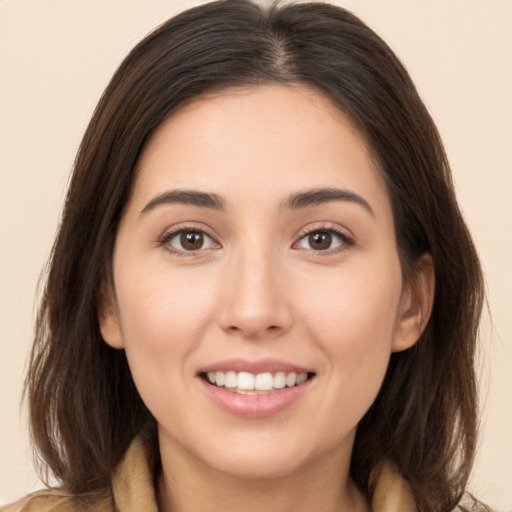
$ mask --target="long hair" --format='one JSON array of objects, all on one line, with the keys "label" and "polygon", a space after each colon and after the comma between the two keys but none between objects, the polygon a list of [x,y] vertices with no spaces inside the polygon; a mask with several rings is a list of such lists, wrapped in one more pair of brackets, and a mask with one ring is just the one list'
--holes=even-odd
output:
[{"label": "long hair", "polygon": [[277,3],[265,8],[246,0],[223,0],[191,9],[169,20],[138,44],[124,60],[103,94],[85,134],[77,156],[58,233],[50,259],[26,385],[33,439],[43,466],[74,494],[99,493],[109,488],[112,473],[134,437],[143,433],[154,440],[156,424],[135,390],[124,352],[112,349],[101,338],[96,312],[99,283],[110,278],[113,249],[118,227],[133,184],[135,164],[154,130],[178,109],[208,93],[230,88],[270,83],[307,85],[323,93],[345,113],[362,133],[386,182],[393,209],[398,248],[404,278],[413,279],[415,260],[426,251],[432,255],[436,285],[432,317],[415,347],[392,355],[380,394],[358,426],[350,470],[359,490],[372,497],[372,472],[384,459],[393,463],[409,483],[420,511],[451,510],[462,495],[472,465],[477,429],[474,354],[483,296],[482,275],[477,255],[456,201],[449,166],[438,132],[403,65],[381,38],[350,12],[326,3]]}]

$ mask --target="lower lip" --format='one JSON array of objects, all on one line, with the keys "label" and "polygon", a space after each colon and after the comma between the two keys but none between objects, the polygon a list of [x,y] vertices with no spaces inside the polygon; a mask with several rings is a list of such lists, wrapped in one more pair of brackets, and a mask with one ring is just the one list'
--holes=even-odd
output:
[{"label": "lower lip", "polygon": [[213,402],[225,411],[243,418],[251,419],[262,418],[274,415],[286,409],[296,403],[310,387],[311,383],[313,379],[309,379],[299,386],[289,387],[273,391],[272,393],[259,395],[245,395],[236,393],[210,384],[202,378],[198,377],[201,385]]}]

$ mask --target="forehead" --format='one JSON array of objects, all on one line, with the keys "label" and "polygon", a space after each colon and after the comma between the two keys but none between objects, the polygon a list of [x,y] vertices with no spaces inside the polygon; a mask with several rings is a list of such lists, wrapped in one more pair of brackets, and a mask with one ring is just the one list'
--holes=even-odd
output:
[{"label": "forehead", "polygon": [[146,201],[150,196],[171,188],[191,188],[227,194],[231,199],[244,198],[267,199],[273,195],[277,200],[298,189],[332,186],[353,189],[387,201],[387,192],[364,138],[346,116],[326,97],[313,89],[296,86],[268,85],[254,88],[232,89],[200,99],[184,107],[169,118],[156,130],[146,146],[137,165],[137,178],[134,189],[134,200]]}]

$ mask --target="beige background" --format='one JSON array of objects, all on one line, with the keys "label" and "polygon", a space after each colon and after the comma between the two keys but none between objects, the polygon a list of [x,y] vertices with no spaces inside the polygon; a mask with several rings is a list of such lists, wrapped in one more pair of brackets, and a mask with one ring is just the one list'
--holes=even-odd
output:
[{"label": "beige background", "polygon": [[[1,342],[0,504],[40,486],[31,466],[25,421],[19,407],[24,365],[31,342],[34,292],[40,270],[49,252],[74,155],[90,115],[106,83],[126,52],[152,28],[180,10],[197,2],[183,0],[0,0],[0,310]],[[408,67],[441,130],[453,168],[459,198],[480,251],[487,277],[492,324],[487,320],[483,329],[481,375],[484,417],[479,454],[470,489],[498,510],[512,510],[512,324],[512,171],[512,0],[347,0],[341,3],[364,19],[391,44]]]}]

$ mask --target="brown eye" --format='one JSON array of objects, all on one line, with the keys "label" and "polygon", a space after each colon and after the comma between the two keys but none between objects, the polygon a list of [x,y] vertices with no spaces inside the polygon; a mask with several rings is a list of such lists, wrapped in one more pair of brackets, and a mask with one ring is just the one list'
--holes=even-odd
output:
[{"label": "brown eye", "polygon": [[303,249],[312,251],[325,252],[331,251],[338,248],[348,247],[352,245],[353,241],[346,235],[334,229],[324,229],[320,230],[312,231],[306,234],[297,242],[296,247]]},{"label": "brown eye", "polygon": [[199,251],[212,248],[217,244],[205,233],[198,230],[179,230],[167,236],[163,243],[168,246],[170,251],[176,253],[198,252]]},{"label": "brown eye", "polygon": [[204,235],[199,232],[182,232],[180,236],[180,241],[181,245],[184,249],[188,251],[192,251],[201,249],[204,243]]},{"label": "brown eye", "polygon": [[313,250],[321,250],[330,249],[332,242],[332,234],[328,232],[315,232],[308,235],[308,239],[309,245]]}]

